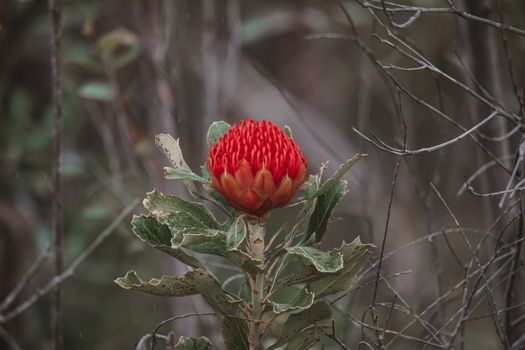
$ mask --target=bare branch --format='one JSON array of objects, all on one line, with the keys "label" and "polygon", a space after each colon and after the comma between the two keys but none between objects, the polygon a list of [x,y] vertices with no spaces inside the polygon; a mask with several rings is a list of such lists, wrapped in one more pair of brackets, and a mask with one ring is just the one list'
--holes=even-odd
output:
[{"label": "bare branch", "polygon": [[0,314],[0,325],[18,316],[31,307],[43,297],[53,290],[67,279],[74,275],[76,270],[90,255],[114,230],[132,211],[135,208],[139,201],[135,198],[127,207],[123,209],[117,217],[101,232],[97,236],[86,248],[62,273],[51,278],[45,286],[37,291],[11,311],[5,314]]}]

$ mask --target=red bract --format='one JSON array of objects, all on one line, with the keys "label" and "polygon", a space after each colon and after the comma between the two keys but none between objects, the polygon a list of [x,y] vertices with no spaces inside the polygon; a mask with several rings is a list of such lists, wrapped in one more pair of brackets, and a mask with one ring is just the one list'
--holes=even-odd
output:
[{"label": "red bract", "polygon": [[262,216],[270,209],[285,205],[291,200],[297,189],[304,182],[306,171],[306,162],[297,144],[272,122],[267,120],[261,121],[246,120],[234,125],[210,147],[207,164],[212,180],[213,187],[222,194],[227,201],[235,208],[256,216]]}]

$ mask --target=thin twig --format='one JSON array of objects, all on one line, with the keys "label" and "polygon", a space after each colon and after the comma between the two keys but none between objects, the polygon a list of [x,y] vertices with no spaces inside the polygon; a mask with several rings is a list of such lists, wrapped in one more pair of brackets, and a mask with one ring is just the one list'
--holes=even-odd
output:
[{"label": "thin twig", "polygon": [[[396,3],[386,2],[389,6],[397,6],[395,7],[387,7],[386,11],[391,13],[400,12],[414,12],[419,11],[422,13],[437,13],[454,14],[464,19],[473,21],[487,25],[495,28],[504,30],[521,36],[525,36],[525,30],[481,17],[476,16],[462,10],[460,10],[455,7],[444,8],[430,7],[423,7],[404,5]],[[362,0],[357,0],[364,8],[371,8],[379,10],[383,10],[382,6],[373,4],[368,1]]]},{"label": "thin twig", "polygon": [[5,298],[0,306],[0,313],[4,311],[9,307],[19,294],[28,284],[34,276],[39,270],[45,261],[50,257],[51,251],[49,245],[42,253],[35,262],[31,265],[23,276],[19,280],[16,285],[12,290]]},{"label": "thin twig", "polygon": [[174,321],[177,320],[190,317],[203,316],[215,316],[218,314],[211,312],[207,312],[209,313],[191,313],[177,316],[169,318],[158,323],[154,329],[151,334],[145,335],[147,336],[152,339],[152,340],[149,347],[148,346],[148,350],[153,350],[156,344],[156,339],[158,336],[157,334],[159,330],[162,326],[166,324]]},{"label": "thin twig", "polygon": [[5,314],[0,314],[0,325],[18,316],[31,307],[42,298],[74,274],[79,265],[83,263],[90,255],[114,230],[132,211],[135,208],[139,201],[135,199],[125,208],[118,215],[86,248],[62,273],[51,278],[43,288],[39,289],[33,294],[11,311]]}]

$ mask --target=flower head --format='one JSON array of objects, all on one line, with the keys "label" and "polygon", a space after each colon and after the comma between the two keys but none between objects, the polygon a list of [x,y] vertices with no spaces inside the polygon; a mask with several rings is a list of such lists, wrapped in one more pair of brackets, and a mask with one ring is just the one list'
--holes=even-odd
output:
[{"label": "flower head", "polygon": [[306,173],[306,162],[297,144],[272,122],[267,120],[261,121],[246,120],[233,125],[215,144],[211,145],[207,161],[207,166],[212,178],[212,186],[223,195],[226,200],[235,208],[256,216],[261,216],[273,208],[285,205],[291,200],[297,189],[304,181]]}]

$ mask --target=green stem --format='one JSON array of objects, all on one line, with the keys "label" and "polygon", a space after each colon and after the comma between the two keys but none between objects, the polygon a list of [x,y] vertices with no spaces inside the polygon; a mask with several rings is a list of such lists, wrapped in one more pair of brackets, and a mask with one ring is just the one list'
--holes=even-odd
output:
[{"label": "green stem", "polygon": [[261,335],[261,320],[263,315],[264,307],[263,302],[265,297],[264,292],[265,272],[264,274],[265,259],[264,254],[265,244],[264,240],[265,232],[265,221],[253,223],[251,221],[248,225],[249,233],[249,243],[250,255],[261,262],[260,265],[261,271],[254,274],[251,285],[251,299],[249,331],[249,336],[250,350],[259,350],[263,348],[260,342]]}]

